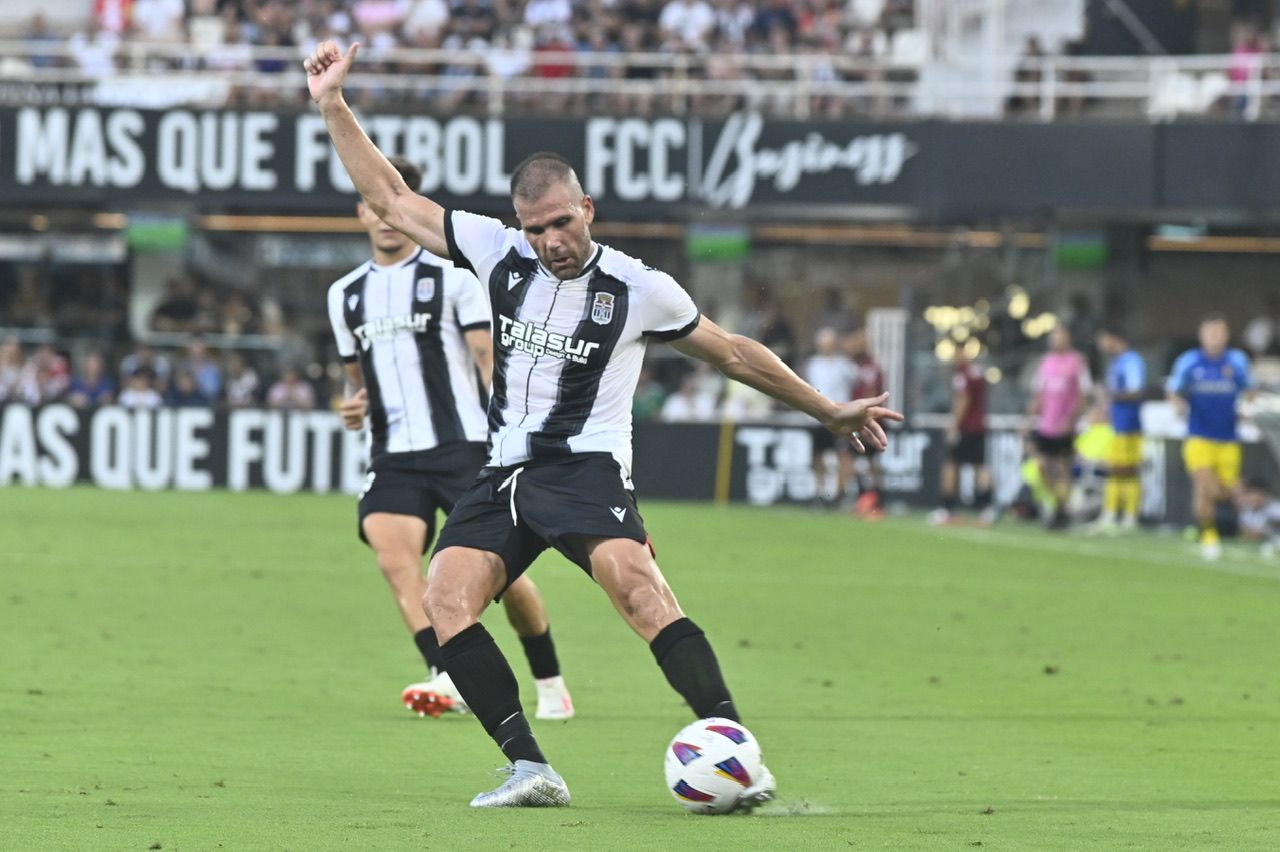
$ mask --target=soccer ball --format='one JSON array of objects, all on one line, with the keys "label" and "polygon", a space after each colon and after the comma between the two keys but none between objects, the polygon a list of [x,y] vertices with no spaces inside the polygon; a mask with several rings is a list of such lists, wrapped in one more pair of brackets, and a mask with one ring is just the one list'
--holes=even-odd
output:
[{"label": "soccer ball", "polygon": [[678,802],[690,812],[702,814],[723,814],[733,810],[744,790],[757,782],[761,772],[761,754],[757,740],[745,727],[731,720],[713,717],[699,720],[681,730],[668,746],[665,756],[665,774],[667,787]]}]

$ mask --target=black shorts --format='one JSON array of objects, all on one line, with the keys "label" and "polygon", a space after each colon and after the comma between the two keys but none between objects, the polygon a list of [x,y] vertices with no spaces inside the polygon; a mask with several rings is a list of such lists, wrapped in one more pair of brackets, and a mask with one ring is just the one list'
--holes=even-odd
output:
[{"label": "black shorts", "polygon": [[832,432],[824,427],[818,426],[811,429],[813,452],[818,455],[829,450],[834,450],[841,454],[853,453],[853,446],[849,438],[844,437]]},{"label": "black shorts", "polygon": [[633,494],[625,485],[618,463],[607,453],[581,453],[554,460],[539,460],[508,468],[485,468],[471,489],[460,498],[442,530],[435,552],[458,546],[493,552],[503,559],[509,587],[546,548],[554,548],[590,575],[591,571],[583,537],[624,538],[647,544],[649,540]]},{"label": "black shorts", "polygon": [[1074,435],[1070,433],[1060,436],[1051,436],[1036,432],[1034,438],[1034,442],[1037,452],[1045,457],[1070,458],[1074,456]]},{"label": "black shorts", "polygon": [[948,448],[948,459],[955,464],[964,465],[983,466],[986,462],[986,433],[975,433],[965,434],[961,433],[956,443]]},{"label": "black shorts", "polygon": [[358,534],[362,541],[369,543],[362,526],[366,517],[374,512],[418,517],[425,521],[428,527],[423,552],[427,551],[433,536],[437,509],[449,514],[463,493],[476,482],[476,475],[487,459],[486,445],[478,442],[460,442],[443,445],[427,451],[385,454],[374,460],[367,475],[365,486],[358,499]]}]

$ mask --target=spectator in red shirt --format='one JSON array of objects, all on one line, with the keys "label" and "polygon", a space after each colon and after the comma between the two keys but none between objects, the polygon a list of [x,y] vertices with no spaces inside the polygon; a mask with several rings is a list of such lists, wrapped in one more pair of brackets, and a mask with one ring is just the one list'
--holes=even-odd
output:
[{"label": "spectator in red shirt", "polygon": [[541,56],[544,54],[567,54],[575,51],[575,47],[570,38],[568,28],[556,25],[549,25],[539,28],[534,49],[534,76],[544,79],[563,79],[573,76],[575,67],[571,60]]},{"label": "spectator in red shirt", "polygon": [[990,523],[994,518],[991,506],[992,494],[992,481],[990,471],[986,464],[986,447],[987,383],[981,370],[958,351],[955,357],[951,382],[952,394],[951,422],[946,433],[948,452],[942,468],[940,486],[941,506],[930,515],[930,523],[943,524],[950,522],[956,505],[958,471],[963,466],[971,466],[974,470],[976,485],[975,505],[981,510],[983,523]]},{"label": "spectator in red shirt", "polygon": [[[884,392],[884,373],[870,352],[865,330],[859,329],[847,334],[845,342],[846,350],[854,365],[855,371],[851,398],[858,399],[860,394],[871,393],[874,397]],[[858,469],[859,496],[855,504],[854,513],[865,519],[876,520],[883,516],[881,505],[881,491],[883,483],[883,475],[879,459],[880,450],[866,449]]]}]

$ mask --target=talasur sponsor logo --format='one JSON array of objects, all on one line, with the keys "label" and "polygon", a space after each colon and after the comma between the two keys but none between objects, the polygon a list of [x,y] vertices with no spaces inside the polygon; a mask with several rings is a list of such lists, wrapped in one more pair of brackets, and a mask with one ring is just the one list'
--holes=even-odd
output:
[{"label": "talasur sponsor logo", "polygon": [[416,313],[391,317],[379,317],[361,325],[354,329],[353,333],[360,342],[363,349],[368,350],[374,341],[390,339],[402,332],[425,333],[432,317],[431,313]]},{"label": "talasur sponsor logo", "polygon": [[581,364],[586,364],[591,353],[599,348],[599,343],[586,341],[553,332],[503,315],[499,315],[499,344],[504,348],[523,352],[535,356],[549,356]]}]

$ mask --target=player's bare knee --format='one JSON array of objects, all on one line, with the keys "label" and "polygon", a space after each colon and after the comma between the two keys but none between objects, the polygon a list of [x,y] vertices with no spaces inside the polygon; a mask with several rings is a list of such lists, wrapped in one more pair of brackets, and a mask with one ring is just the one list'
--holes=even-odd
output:
[{"label": "player's bare knee", "polygon": [[387,549],[378,551],[376,555],[377,566],[389,583],[398,586],[421,572],[421,566],[420,559],[410,551]]},{"label": "player's bare knee", "polygon": [[502,589],[505,573],[502,561],[493,555],[474,552],[453,553],[446,551],[433,558],[429,570],[424,606],[442,644],[454,635],[478,621],[486,606]]}]

